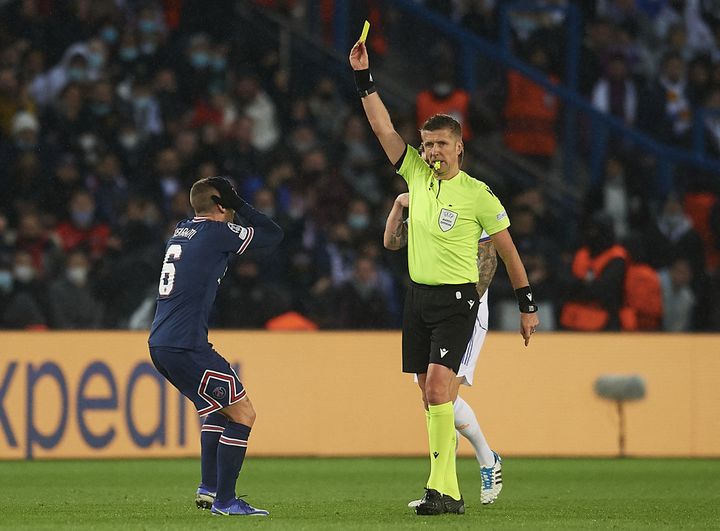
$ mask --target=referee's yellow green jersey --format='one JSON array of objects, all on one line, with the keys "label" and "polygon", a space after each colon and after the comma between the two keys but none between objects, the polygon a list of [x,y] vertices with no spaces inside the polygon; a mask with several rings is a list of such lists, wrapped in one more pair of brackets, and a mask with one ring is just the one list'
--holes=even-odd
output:
[{"label": "referee's yellow green jersey", "polygon": [[427,285],[476,283],[478,279],[477,261],[477,245],[483,230],[492,235],[510,226],[510,222],[502,204],[486,184],[471,177],[462,171],[450,180],[436,180],[432,170],[413,147],[408,145],[398,172],[407,182],[409,190],[408,257],[410,277],[414,282]]}]

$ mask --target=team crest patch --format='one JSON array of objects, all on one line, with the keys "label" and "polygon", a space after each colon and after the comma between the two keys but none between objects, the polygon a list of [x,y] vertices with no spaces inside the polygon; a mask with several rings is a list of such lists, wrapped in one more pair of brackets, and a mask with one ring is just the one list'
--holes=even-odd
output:
[{"label": "team crest patch", "polygon": [[441,209],[438,221],[440,228],[443,232],[446,232],[453,228],[456,222],[458,215],[457,213],[444,208]]},{"label": "team crest patch", "polygon": [[226,395],[226,391],[225,388],[221,387],[216,387],[212,392],[212,394],[215,398],[219,400],[223,399]]}]

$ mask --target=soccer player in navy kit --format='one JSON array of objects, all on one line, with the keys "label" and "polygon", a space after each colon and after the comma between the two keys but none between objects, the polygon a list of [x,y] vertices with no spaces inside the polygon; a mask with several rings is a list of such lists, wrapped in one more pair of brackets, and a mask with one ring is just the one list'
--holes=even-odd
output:
[{"label": "soccer player in navy kit", "polygon": [[[232,257],[248,250],[273,250],[283,238],[283,230],[269,218],[256,210],[239,197],[228,180],[221,177],[210,177],[198,181],[191,187],[190,200],[196,217],[178,223],[172,237],[168,241],[160,279],[156,312],[149,339],[150,355],[157,370],[195,404],[199,415],[207,416],[201,430],[201,483],[195,496],[198,508],[211,509],[213,514],[230,515],[267,515],[268,511],[255,508],[235,495],[235,486],[246,452],[248,440],[256,415],[242,383],[227,361],[213,349],[208,340],[208,318],[218,287]],[[233,224],[236,213],[243,224]],[[237,311],[253,311],[249,308]]]}]

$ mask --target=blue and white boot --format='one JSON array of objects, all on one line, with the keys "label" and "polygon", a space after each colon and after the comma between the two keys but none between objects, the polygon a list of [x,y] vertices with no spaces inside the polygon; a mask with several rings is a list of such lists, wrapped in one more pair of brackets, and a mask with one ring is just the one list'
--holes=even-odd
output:
[{"label": "blue and white boot", "polygon": [[493,451],[493,453],[495,460],[494,465],[489,467],[481,467],[481,501],[483,505],[493,504],[502,489],[502,460],[498,454]]}]

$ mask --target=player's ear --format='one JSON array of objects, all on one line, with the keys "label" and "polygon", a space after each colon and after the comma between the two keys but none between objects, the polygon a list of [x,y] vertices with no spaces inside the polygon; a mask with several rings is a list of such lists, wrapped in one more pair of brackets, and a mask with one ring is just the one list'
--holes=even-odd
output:
[{"label": "player's ear", "polygon": [[220,213],[224,213],[226,209],[220,204],[221,199],[220,197],[216,195],[212,195],[211,198],[213,202],[214,202],[216,207]]},{"label": "player's ear", "polygon": [[462,141],[460,140],[459,139],[456,143],[456,153],[459,157],[464,150],[464,145]]}]

